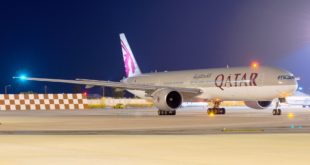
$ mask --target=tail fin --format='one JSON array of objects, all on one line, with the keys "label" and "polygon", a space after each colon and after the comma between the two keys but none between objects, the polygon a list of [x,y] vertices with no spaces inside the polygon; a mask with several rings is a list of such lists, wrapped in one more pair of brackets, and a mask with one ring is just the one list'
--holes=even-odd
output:
[{"label": "tail fin", "polygon": [[121,33],[120,36],[122,51],[124,63],[125,67],[126,77],[131,77],[136,76],[141,74],[140,68],[139,67],[136,61],[131,49],[124,33]]}]

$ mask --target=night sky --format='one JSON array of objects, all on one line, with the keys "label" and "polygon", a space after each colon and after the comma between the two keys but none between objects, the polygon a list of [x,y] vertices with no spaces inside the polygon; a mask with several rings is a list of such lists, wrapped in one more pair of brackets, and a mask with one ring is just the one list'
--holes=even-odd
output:
[{"label": "night sky", "polygon": [[49,92],[72,92],[72,85],[31,82],[18,82],[11,77],[23,73],[33,77],[40,77],[70,79],[83,78],[118,81],[125,75],[118,33],[125,32],[142,72],[204,68],[234,66],[247,66],[253,60],[257,60],[263,65],[268,65],[281,67],[291,71],[297,76],[301,77],[300,83],[306,92],[310,92],[310,79],[308,74],[310,59],[310,1],[279,0],[275,1],[267,0],[242,0],[216,0],[212,1],[204,0],[170,0],[136,1],[132,0],[70,1],[16,1],[2,1],[0,7],[0,54],[1,58],[0,73],[2,77],[0,83],[0,92],[3,92],[4,85],[11,84],[10,93],[17,93],[24,91],[33,91],[43,93],[43,85],[48,85]]}]

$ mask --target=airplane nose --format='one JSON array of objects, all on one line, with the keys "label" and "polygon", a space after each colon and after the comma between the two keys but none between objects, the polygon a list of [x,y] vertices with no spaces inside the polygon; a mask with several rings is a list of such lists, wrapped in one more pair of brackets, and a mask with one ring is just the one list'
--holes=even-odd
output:
[{"label": "airplane nose", "polygon": [[294,93],[298,88],[298,82],[296,78],[292,81],[295,81],[293,82],[294,86]]}]

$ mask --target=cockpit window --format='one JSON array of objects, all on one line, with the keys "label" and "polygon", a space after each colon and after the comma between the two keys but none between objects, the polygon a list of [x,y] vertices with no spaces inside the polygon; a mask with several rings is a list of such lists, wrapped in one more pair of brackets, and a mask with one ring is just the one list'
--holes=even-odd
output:
[{"label": "cockpit window", "polygon": [[278,75],[278,80],[290,80],[295,79],[295,77],[290,75],[280,75],[279,77]]}]

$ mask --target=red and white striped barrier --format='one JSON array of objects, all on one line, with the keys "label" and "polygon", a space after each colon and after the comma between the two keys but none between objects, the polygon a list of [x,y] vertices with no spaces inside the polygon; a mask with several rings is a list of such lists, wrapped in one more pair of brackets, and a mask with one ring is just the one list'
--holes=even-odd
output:
[{"label": "red and white striped barrier", "polygon": [[66,110],[83,109],[87,109],[87,101],[86,97],[82,94],[0,94],[0,110]]}]

